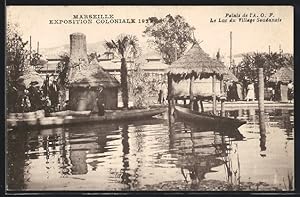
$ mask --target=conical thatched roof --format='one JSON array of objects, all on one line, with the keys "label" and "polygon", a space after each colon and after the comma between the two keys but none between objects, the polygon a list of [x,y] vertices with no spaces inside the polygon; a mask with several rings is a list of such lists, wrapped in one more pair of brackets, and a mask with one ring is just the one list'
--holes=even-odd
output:
[{"label": "conical thatched roof", "polygon": [[274,82],[280,82],[278,81],[286,83],[290,81],[291,79],[293,82],[294,78],[294,72],[293,68],[289,67],[283,67],[279,69],[276,73],[271,76],[269,81]]},{"label": "conical thatched roof", "polygon": [[226,81],[230,81],[231,80],[237,82],[238,80],[238,79],[229,69],[225,69],[228,71],[226,72],[228,73],[224,74],[223,79]]},{"label": "conical thatched roof", "polygon": [[20,79],[22,79],[24,84],[25,84],[26,88],[28,88],[31,82],[35,81],[38,82],[38,85],[41,86],[43,85],[43,80],[41,76],[36,71],[32,66],[27,66],[27,69],[26,67],[24,73],[21,77],[20,75]]},{"label": "conical thatched roof", "polygon": [[209,55],[202,50],[198,43],[195,43],[187,53],[185,54],[176,61],[171,64],[168,70],[171,74],[182,74],[187,73],[185,74],[191,73],[204,74],[208,74],[207,78],[209,75],[214,73],[218,76],[223,75],[221,74],[226,74],[225,66],[220,62],[209,57]]},{"label": "conical thatched roof", "polygon": [[119,86],[119,82],[112,76],[109,73],[105,72],[98,62],[94,61],[93,61],[89,64],[84,64],[79,66],[81,66],[80,70],[76,69],[72,69],[70,74],[69,77],[70,86],[73,87],[105,87],[103,88],[112,87],[117,87]]}]

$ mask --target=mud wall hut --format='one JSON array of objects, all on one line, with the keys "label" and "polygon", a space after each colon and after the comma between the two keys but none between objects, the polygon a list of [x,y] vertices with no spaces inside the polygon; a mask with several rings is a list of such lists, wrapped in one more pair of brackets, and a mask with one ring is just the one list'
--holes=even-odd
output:
[{"label": "mud wall hut", "polygon": [[78,33],[70,34],[70,71],[68,76],[70,84],[69,89],[69,105],[71,110],[81,111],[90,110],[94,112],[98,112],[98,102],[103,103],[106,110],[107,109],[116,109],[118,102],[118,92],[119,82],[112,76],[108,73],[103,70],[103,69],[95,59],[90,64],[88,61],[86,51],[86,38],[84,34]]}]

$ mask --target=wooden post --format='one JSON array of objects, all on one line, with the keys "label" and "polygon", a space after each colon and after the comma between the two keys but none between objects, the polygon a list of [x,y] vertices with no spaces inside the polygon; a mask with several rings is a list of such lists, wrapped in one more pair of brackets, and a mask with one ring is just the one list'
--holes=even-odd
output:
[{"label": "wooden post", "polygon": [[258,102],[259,108],[259,114],[260,132],[260,137],[261,135],[260,142],[261,142],[260,145],[262,151],[265,150],[266,134],[265,121],[264,104],[264,83],[263,68],[261,67],[259,68],[258,69],[258,78],[259,94],[259,98]]},{"label": "wooden post", "polygon": [[167,74],[168,80],[168,101],[169,111],[169,115],[173,115],[174,111],[174,98],[172,88],[173,90],[172,84],[173,86],[172,81],[172,77],[170,73]]},{"label": "wooden post", "polygon": [[193,88],[194,76],[191,76],[190,81],[190,87],[189,91],[190,95],[190,109],[193,110],[193,101],[194,103],[193,98],[194,100]]},{"label": "wooden post", "polygon": [[31,56],[32,58],[31,53],[31,48],[32,50],[31,41],[31,37],[30,35],[29,42],[29,53],[30,57],[29,58],[31,62]]},{"label": "wooden post", "polygon": [[212,90],[213,104],[213,113],[216,114],[216,89],[215,91],[216,83],[215,85],[216,81],[216,77],[215,72],[212,77]]},{"label": "wooden post", "polygon": [[[220,83],[220,90],[221,96],[223,96],[224,90],[224,86],[223,75],[222,75]],[[224,109],[224,101],[221,97],[221,116],[225,116]]]},{"label": "wooden post", "polygon": [[230,30],[230,66],[228,67],[232,68],[232,33]]},{"label": "wooden post", "polygon": [[37,53],[39,53],[39,42],[37,42]]},{"label": "wooden post", "polygon": [[202,99],[200,97],[200,102],[201,112],[204,112],[204,108]]}]

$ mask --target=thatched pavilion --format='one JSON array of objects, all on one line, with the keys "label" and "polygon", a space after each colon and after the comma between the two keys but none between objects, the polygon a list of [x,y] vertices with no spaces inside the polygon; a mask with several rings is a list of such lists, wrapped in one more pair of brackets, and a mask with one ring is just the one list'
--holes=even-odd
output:
[{"label": "thatched pavilion", "polygon": [[223,80],[226,81],[231,81],[238,82],[238,78],[228,69],[227,68],[227,72],[224,76],[223,74]]},{"label": "thatched pavilion", "polygon": [[193,109],[193,102],[199,100],[201,101],[204,98],[213,98],[214,114],[216,111],[216,97],[223,95],[223,77],[227,72],[226,68],[220,61],[210,58],[208,54],[204,52],[198,43],[194,43],[190,50],[176,61],[172,63],[168,70],[169,80],[168,87],[169,85],[169,94],[172,100],[184,96],[189,96],[191,109]]},{"label": "thatched pavilion", "polygon": [[291,67],[286,66],[281,68],[278,71],[270,77],[270,81],[273,82],[279,82],[279,81],[283,83],[289,83],[290,80],[294,81],[294,69]]},{"label": "thatched pavilion", "polygon": [[34,82],[38,82],[38,85],[41,87],[43,84],[43,79],[37,72],[33,67],[34,66],[28,65],[25,69],[24,73],[21,77],[20,75],[20,79],[23,79],[23,83],[25,84],[26,88],[28,88],[31,82],[36,81]]},{"label": "thatched pavilion", "polygon": [[292,67],[286,66],[281,68],[278,71],[272,75],[271,76],[269,81],[275,83],[277,83],[280,87],[280,100],[283,102],[287,102],[288,100],[287,94],[288,90],[287,85],[291,79],[291,81],[294,81],[294,70]]}]

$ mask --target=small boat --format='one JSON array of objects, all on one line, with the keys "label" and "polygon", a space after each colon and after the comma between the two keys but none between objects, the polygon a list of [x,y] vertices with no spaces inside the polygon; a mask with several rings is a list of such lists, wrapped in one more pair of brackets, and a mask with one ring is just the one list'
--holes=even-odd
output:
[{"label": "small boat", "polygon": [[241,120],[237,119],[233,119],[231,118],[218,116],[210,114],[193,111],[187,108],[179,107],[180,106],[175,106],[175,117],[182,120],[186,121],[194,125],[195,125],[204,130],[216,130],[214,131],[222,130],[226,130],[230,129],[230,130],[239,128],[242,125],[246,123],[246,121]]},{"label": "small boat", "polygon": [[134,120],[138,120],[147,118],[151,118],[153,116],[164,113],[167,110],[164,108],[154,108],[150,109],[145,109],[123,110],[119,110],[108,112],[103,116],[94,115],[84,116],[72,113],[73,115],[66,114],[68,115],[64,116],[64,114],[56,114],[56,116],[48,117],[24,119],[7,119],[6,121],[8,128],[13,128],[34,127],[41,128],[58,127],[67,125],[84,124],[99,123],[103,123],[113,121]]}]

